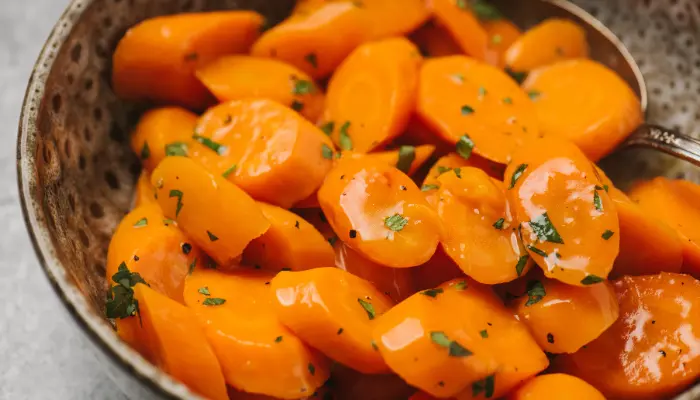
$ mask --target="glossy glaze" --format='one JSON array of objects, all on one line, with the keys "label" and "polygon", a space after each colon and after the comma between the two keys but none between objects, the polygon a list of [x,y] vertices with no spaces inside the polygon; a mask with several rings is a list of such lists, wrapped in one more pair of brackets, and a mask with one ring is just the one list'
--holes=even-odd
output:
[{"label": "glossy glaze", "polygon": [[506,397],[507,400],[557,400],[565,398],[568,400],[605,400],[605,398],[599,391],[589,384],[582,380],[573,376],[564,374],[546,374],[535,377],[523,385]]},{"label": "glossy glaze", "polygon": [[588,56],[588,44],[586,40],[585,31],[577,24],[569,20],[563,19],[551,18],[528,30],[509,47],[505,53],[505,63],[512,71],[527,72],[542,66],[549,65],[567,59],[584,58]]}]

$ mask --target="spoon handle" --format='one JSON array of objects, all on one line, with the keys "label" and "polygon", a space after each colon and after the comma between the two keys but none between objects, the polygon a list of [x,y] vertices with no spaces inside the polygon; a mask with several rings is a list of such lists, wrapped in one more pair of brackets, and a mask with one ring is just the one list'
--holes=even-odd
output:
[{"label": "spoon handle", "polygon": [[669,129],[654,125],[647,124],[643,124],[630,136],[623,142],[622,147],[645,147],[655,149],[692,163],[697,166],[700,166],[700,141],[696,139]]}]

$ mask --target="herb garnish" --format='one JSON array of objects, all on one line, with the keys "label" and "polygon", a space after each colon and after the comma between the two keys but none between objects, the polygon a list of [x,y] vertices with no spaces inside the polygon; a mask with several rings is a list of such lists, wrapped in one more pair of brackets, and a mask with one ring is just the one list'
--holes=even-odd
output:
[{"label": "herb garnish", "polygon": [[518,72],[514,71],[507,67],[506,66],[505,71],[512,79],[514,79],[517,83],[521,84],[527,77],[527,72]]},{"label": "herb garnish", "polygon": [[520,256],[516,265],[516,272],[518,276],[522,276],[521,275],[530,257],[526,254],[527,255]]},{"label": "herb garnish", "polygon": [[200,287],[198,290],[199,293],[206,296],[210,296],[210,292],[208,288],[209,287],[203,286],[205,287]]},{"label": "herb garnish", "polygon": [[581,280],[581,284],[586,285],[590,285],[599,283],[603,281],[604,279],[598,276],[592,274],[585,277],[585,278]]},{"label": "herb garnish", "polygon": [[463,134],[460,138],[456,145],[456,151],[461,157],[465,159],[469,159],[472,153],[472,151],[475,145],[472,139],[467,134]]},{"label": "herb garnish", "polygon": [[483,338],[488,338],[488,331],[485,329],[480,331],[480,336]]},{"label": "herb garnish", "polygon": [[490,375],[481,380],[472,383],[472,396],[476,397],[483,392],[484,393],[484,397],[488,399],[492,397],[494,393],[495,383],[495,375]]},{"label": "herb garnish", "polygon": [[433,184],[426,184],[421,187],[421,191],[425,192],[427,191],[439,189],[439,185]]},{"label": "herb garnish", "polygon": [[500,231],[501,229],[502,231],[505,220],[504,218],[499,218],[492,226]]},{"label": "herb garnish", "polygon": [[149,158],[151,153],[150,154],[150,149],[147,141],[144,141],[144,142],[143,146],[141,150],[140,157],[143,160],[145,160]]},{"label": "herb garnish", "polygon": [[395,232],[401,231],[408,223],[408,219],[397,213],[389,217],[385,218],[384,223],[385,227]]},{"label": "herb garnish", "polygon": [[296,100],[293,100],[290,106],[293,110],[297,112],[301,112],[302,111],[304,107],[304,103],[295,99]]},{"label": "herb garnish", "polygon": [[540,92],[535,90],[530,90],[532,91],[528,91],[528,95],[531,100],[534,100],[538,98],[541,94]]},{"label": "herb garnish", "polygon": [[444,292],[445,291],[441,288],[433,288],[435,289],[430,289],[422,291],[420,293],[426,296],[434,298],[438,296],[438,294],[440,294]]},{"label": "herb garnish", "polygon": [[139,220],[132,226],[137,227],[147,226],[148,223],[147,218],[144,217]]},{"label": "herb garnish", "polygon": [[311,363],[308,364],[308,369],[309,373],[313,376],[315,375],[315,366]]},{"label": "herb garnish", "polygon": [[138,313],[139,309],[138,301],[134,297],[134,293],[133,288],[136,284],[141,283],[148,285],[139,274],[130,272],[125,262],[122,262],[118,267],[118,271],[112,277],[112,281],[118,284],[111,287],[109,293],[109,297],[106,302],[106,316],[109,318],[119,318],[121,319],[129,317]]},{"label": "herb garnish", "polygon": [[595,209],[602,212],[603,210],[602,202],[600,197],[597,191],[594,191],[593,202]]},{"label": "herb garnish", "polygon": [[181,156],[186,157],[188,154],[188,149],[186,143],[180,142],[174,142],[169,144],[166,144],[165,148],[165,152],[166,156]]},{"label": "herb garnish", "polygon": [[237,169],[237,165],[235,164],[233,165],[225,171],[224,171],[222,175],[224,178],[228,178],[229,175],[233,173]]},{"label": "herb garnish", "polygon": [[610,238],[614,235],[614,232],[610,230],[607,230],[601,235],[604,240],[608,240]]},{"label": "herb garnish", "polygon": [[333,151],[326,143],[322,144],[322,156],[325,160],[326,159],[332,160],[333,156]]},{"label": "herb garnish", "polygon": [[454,168],[453,170],[456,176],[461,179],[461,168]]},{"label": "herb garnish", "polygon": [[274,343],[278,343],[282,341],[283,340],[283,336],[279,336],[277,337],[276,337],[274,341],[276,342]]},{"label": "herb garnish", "polygon": [[209,231],[207,229],[207,234],[210,241],[213,242],[217,241],[219,238],[215,235]]},{"label": "herb garnish", "polygon": [[329,121],[320,126],[321,131],[327,135],[331,135],[334,129],[334,122],[330,121]]},{"label": "herb garnish", "polygon": [[553,243],[564,244],[564,242],[556,229],[549,218],[546,212],[541,215],[536,217],[529,222],[529,226],[541,241],[547,241]]},{"label": "herb garnish", "polygon": [[315,90],[314,84],[312,82],[305,80],[294,79],[294,85],[292,90],[292,94],[297,95],[304,95],[313,93]]},{"label": "herb garnish", "polygon": [[227,149],[227,147],[221,144],[216,142],[210,138],[206,137],[196,134],[191,137],[205,146],[209,148],[218,154],[223,155]]},{"label": "herb garnish", "polygon": [[524,306],[528,307],[535,304],[539,302],[546,296],[546,292],[544,286],[539,280],[536,280],[528,282],[527,287],[527,291],[528,299]]},{"label": "herb garnish", "polygon": [[396,168],[405,173],[406,173],[407,175],[416,156],[415,151],[415,146],[405,145],[399,148],[398,155],[398,159],[396,164]]},{"label": "herb garnish", "polygon": [[510,185],[508,189],[512,189],[514,187],[518,180],[527,168],[529,164],[522,164],[517,167],[512,176]]},{"label": "herb garnish", "polygon": [[220,298],[206,298],[203,302],[202,304],[208,306],[216,306],[224,304],[226,301],[226,299]]},{"label": "herb garnish", "polygon": [[168,193],[170,198],[177,197],[178,201],[177,201],[175,217],[177,218],[183,206],[182,200],[183,194],[183,192],[179,190],[172,190]]},{"label": "herb garnish", "polygon": [[461,108],[461,114],[466,116],[471,114],[474,113],[474,109],[471,106],[467,105],[463,105]]},{"label": "herb garnish", "polygon": [[372,304],[360,298],[357,298],[358,302],[363,308],[366,312],[368,316],[369,319],[372,320],[375,318],[376,314],[374,308]]},{"label": "herb garnish", "polygon": [[431,331],[430,336],[432,341],[439,346],[449,349],[449,356],[454,357],[464,357],[471,356],[473,353],[466,348],[461,345],[457,342],[449,339],[447,335],[443,332],[439,331]]},{"label": "herb garnish", "polygon": [[310,64],[315,68],[317,68],[318,67],[317,62],[317,57],[315,53],[309,53],[304,57],[305,61],[306,61]]},{"label": "herb garnish", "polygon": [[340,127],[339,136],[339,145],[342,150],[352,150],[353,148],[352,140],[349,135],[348,130],[351,124],[351,121],[347,121]]},{"label": "herb garnish", "polygon": [[542,257],[547,257],[547,253],[546,252],[531,245],[528,245],[527,248],[534,253]]},{"label": "herb garnish", "polygon": [[466,281],[460,281],[453,286],[455,290],[464,290],[467,288],[467,284]]}]

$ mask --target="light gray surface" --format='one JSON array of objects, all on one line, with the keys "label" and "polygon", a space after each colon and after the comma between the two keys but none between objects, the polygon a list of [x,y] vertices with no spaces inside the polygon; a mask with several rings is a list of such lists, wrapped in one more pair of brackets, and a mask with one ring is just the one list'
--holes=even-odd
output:
[{"label": "light gray surface", "polygon": [[125,400],[124,396],[102,371],[92,352],[97,351],[64,309],[45,277],[34,254],[22,220],[16,181],[15,152],[16,136],[19,112],[25,89],[33,64],[45,39],[69,0],[2,0],[0,10],[0,147],[0,225],[2,229],[0,236],[0,399],[60,399],[82,400],[87,399]]}]

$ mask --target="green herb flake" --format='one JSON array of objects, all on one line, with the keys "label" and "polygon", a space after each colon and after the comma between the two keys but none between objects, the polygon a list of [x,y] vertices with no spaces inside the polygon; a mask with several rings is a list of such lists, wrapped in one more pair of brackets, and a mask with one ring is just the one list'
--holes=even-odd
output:
[{"label": "green herb flake", "polygon": [[456,6],[459,8],[465,10],[469,10],[467,0],[456,0]]},{"label": "green herb flake", "polygon": [[609,192],[609,186],[606,184],[603,185],[603,189],[605,192]]},{"label": "green herb flake", "polygon": [[296,100],[293,100],[290,106],[290,108],[297,112],[301,112],[302,111],[304,107],[304,103],[295,99]]},{"label": "green herb flake", "polygon": [[332,160],[333,156],[333,151],[328,145],[324,143],[322,146],[321,151],[322,149],[322,157],[325,159]]},{"label": "green herb flake", "polygon": [[235,172],[237,168],[237,165],[235,164],[233,165],[225,171],[224,172],[222,175],[224,178],[228,178],[228,176]]},{"label": "green herb flake", "polygon": [[207,234],[210,241],[213,242],[217,241],[219,238],[215,235],[209,231],[207,229]]},{"label": "green herb flake", "polygon": [[526,254],[527,255],[520,256],[516,265],[516,270],[517,276],[521,276],[522,273],[530,257]]},{"label": "green herb flake", "polygon": [[315,375],[315,366],[311,363],[308,364],[308,369],[309,373],[313,376]]},{"label": "green herb flake", "polygon": [[389,217],[385,218],[384,223],[385,227],[395,232],[398,232],[405,228],[408,223],[408,219],[397,213]]},{"label": "green herb flake", "polygon": [[467,105],[463,105],[461,108],[461,114],[467,116],[465,115],[469,115],[475,112],[475,111],[471,106]]},{"label": "green herb flake", "polygon": [[534,253],[542,257],[547,257],[547,253],[546,252],[531,245],[528,245],[527,248]]},{"label": "green herb flake", "polygon": [[516,169],[512,175],[510,185],[508,189],[512,189],[516,184],[518,180],[522,175],[527,168],[529,164],[520,164]]},{"label": "green herb flake", "polygon": [[491,21],[501,19],[502,15],[498,9],[486,0],[472,0],[471,8],[473,12],[479,20],[484,21]]},{"label": "green herb flake", "polygon": [[371,340],[371,344],[372,348],[376,351],[380,350],[379,349],[375,341],[373,340]]},{"label": "green herb flake", "polygon": [[132,226],[137,227],[147,226],[148,224],[147,217],[146,219],[145,217],[140,219]]},{"label": "green herb flake", "polygon": [[183,192],[179,190],[171,190],[169,193],[169,198],[177,197],[178,201],[177,201],[175,217],[177,218],[183,206],[182,198],[183,196]]},{"label": "green herb flake", "polygon": [[318,62],[317,57],[315,53],[308,53],[304,58],[313,68],[317,68],[318,66]]},{"label": "green herb flake", "polygon": [[453,286],[455,290],[460,290],[458,291],[465,290],[467,287],[467,282],[465,281],[460,281]]},{"label": "green herb flake", "polygon": [[194,271],[196,267],[197,262],[197,258],[196,257],[192,260],[194,261],[190,264],[188,274],[191,275]]},{"label": "green herb flake", "polygon": [[421,187],[421,191],[426,192],[426,191],[435,190],[439,189],[439,185],[433,184],[426,184]]},{"label": "green herb flake", "polygon": [[188,149],[186,143],[180,142],[174,142],[169,144],[166,144],[165,148],[165,152],[166,156],[181,156],[186,157],[188,154]]},{"label": "green herb flake", "polygon": [[531,306],[539,302],[546,296],[546,292],[544,286],[539,280],[536,280],[528,282],[527,287],[527,291],[528,299],[524,306],[528,307]]},{"label": "green herb flake", "polygon": [[351,122],[347,121],[340,127],[339,134],[339,145],[342,150],[352,150],[353,148],[352,140],[348,132]]},{"label": "green herb flake", "polygon": [[454,168],[453,170],[456,176],[461,179],[461,168]]},{"label": "green herb flake", "polygon": [[210,292],[208,288],[208,287],[204,286],[206,287],[200,287],[198,290],[199,293],[206,296],[210,296]]},{"label": "green herb flake", "polygon": [[490,375],[481,380],[472,383],[472,397],[476,397],[482,393],[483,393],[485,398],[490,398],[494,395],[495,385],[495,375]]},{"label": "green herb flake", "polygon": [[588,275],[583,279],[581,280],[581,284],[586,285],[590,285],[599,283],[603,281],[604,281],[604,279],[598,276],[594,275]]},{"label": "green herb flake", "polygon": [[602,212],[603,210],[602,202],[600,197],[597,191],[594,191],[593,202],[594,206],[596,210]]},{"label": "green herb flake", "polygon": [[297,79],[294,79],[294,85],[292,89],[292,94],[297,95],[305,95],[310,94],[315,92],[315,88],[314,84],[310,81]]},{"label": "green herb flake", "polygon": [[519,84],[523,83],[523,82],[527,77],[527,72],[518,72],[514,71],[507,67],[506,66],[505,71],[513,80],[514,80]]},{"label": "green herb flake", "polygon": [[431,339],[435,344],[441,347],[447,348],[449,351],[449,356],[454,357],[464,357],[471,356],[473,353],[461,345],[457,342],[449,339],[447,335],[443,332],[438,331],[434,331],[430,333]]},{"label": "green herb flake", "polygon": [[480,97],[484,97],[487,93],[487,90],[483,87],[479,87],[478,89],[478,93]]},{"label": "green herb flake", "polygon": [[223,155],[226,151],[227,147],[221,144],[216,142],[210,138],[206,137],[196,134],[191,137],[205,146],[209,148],[215,152],[219,155]]},{"label": "green herb flake", "polygon": [[331,246],[335,246],[333,245],[337,242],[338,238],[335,236],[328,238],[327,240]]},{"label": "green herb flake", "polygon": [[485,329],[480,331],[480,336],[483,338],[488,338],[488,331]]},{"label": "green herb flake", "polygon": [[469,159],[472,153],[472,151],[475,145],[472,139],[467,134],[463,134],[460,138],[456,145],[456,151],[461,157],[465,159]]},{"label": "green herb flake", "polygon": [[499,218],[493,225],[493,227],[499,230],[502,230],[505,222],[505,219],[503,218]]},{"label": "green herb flake", "polygon": [[497,34],[492,36],[491,41],[494,44],[500,44],[502,41],[502,36],[499,34]]},{"label": "green herb flake", "polygon": [[141,150],[140,157],[143,160],[145,160],[149,158],[151,153],[150,150],[147,140],[146,142],[145,140],[143,146]]},{"label": "green herb flake", "polygon": [[529,221],[529,225],[532,230],[537,236],[541,241],[545,241],[553,243],[564,244],[564,242],[556,229],[549,218],[546,212]]},{"label": "green herb flake", "polygon": [[506,104],[513,104],[513,102],[512,98],[508,97],[504,97],[506,98],[503,98],[503,103]]},{"label": "green herb flake", "polygon": [[454,82],[459,84],[463,83],[465,79],[463,74],[454,74],[449,77],[454,81]]},{"label": "green herb flake", "polygon": [[112,277],[112,281],[117,283],[109,289],[109,296],[105,305],[105,310],[107,318],[118,318],[123,319],[137,314],[139,310],[138,306],[138,302],[134,297],[133,287],[140,283],[148,285],[142,277],[137,273],[130,272],[125,262],[123,262],[118,267],[118,271]]},{"label": "green herb flake", "polygon": [[607,240],[611,238],[614,234],[614,232],[610,230],[607,230],[601,235],[604,240]]},{"label": "green herb flake", "polygon": [[437,166],[437,171],[439,175],[441,175],[452,170],[452,168],[443,166]]},{"label": "green herb flake", "polygon": [[282,342],[283,338],[283,336],[280,336],[276,337],[274,341],[275,343],[279,343]]},{"label": "green herb flake", "polygon": [[399,148],[398,153],[398,159],[396,164],[396,168],[405,173],[408,174],[412,164],[414,161],[416,156],[415,151],[415,147],[408,145],[404,145]]},{"label": "green herb flake", "polygon": [[320,128],[323,133],[330,136],[334,130],[334,122],[330,121],[321,125]]},{"label": "green herb flake", "polygon": [[540,92],[535,90],[530,90],[532,91],[528,91],[528,95],[531,100],[534,100],[540,97],[541,93]]},{"label": "green herb flake", "polygon": [[374,308],[372,304],[364,300],[365,299],[357,298],[358,302],[363,308],[366,312],[368,316],[369,319],[372,320],[375,318],[376,314]]},{"label": "green herb flake", "polygon": [[224,304],[226,301],[226,299],[220,298],[206,298],[203,302],[202,304],[206,306],[218,306]]},{"label": "green herb flake", "polygon": [[424,295],[429,297],[436,298],[438,295],[439,294],[443,293],[445,291],[441,288],[437,288],[433,289],[430,289],[419,292]]}]

